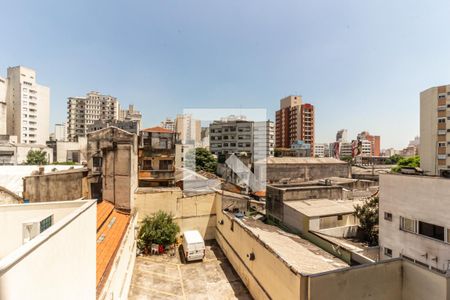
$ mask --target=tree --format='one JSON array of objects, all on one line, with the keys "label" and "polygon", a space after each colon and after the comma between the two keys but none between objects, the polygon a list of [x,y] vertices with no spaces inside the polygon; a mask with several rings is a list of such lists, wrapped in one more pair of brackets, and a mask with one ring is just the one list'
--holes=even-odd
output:
[{"label": "tree", "polygon": [[180,228],[173,220],[173,216],[161,210],[151,216],[146,216],[142,222],[139,231],[138,236],[138,240],[137,244],[139,249],[146,253],[151,253],[151,244],[157,244],[162,245],[165,247],[175,243],[177,234],[180,232]]},{"label": "tree", "polygon": [[352,163],[353,159],[353,157],[351,156],[345,156],[341,158],[341,160],[346,162],[348,163]]},{"label": "tree", "polygon": [[199,171],[201,170],[209,172],[215,173],[217,166],[217,160],[210,151],[204,148],[196,148],[191,150],[186,154],[185,163],[186,167],[193,170],[195,166],[195,171]]},{"label": "tree", "polygon": [[406,158],[402,158],[397,162],[397,166],[393,167],[392,170],[394,172],[400,172],[402,167],[420,167],[420,158],[419,156],[415,156],[413,157]]},{"label": "tree", "polygon": [[391,156],[386,160],[386,164],[397,164],[403,157],[398,154],[395,154]]},{"label": "tree", "polygon": [[374,246],[378,245],[378,229],[379,207],[379,197],[372,197],[364,201],[363,205],[356,205],[354,215],[359,219],[360,225],[363,234],[362,239],[367,242],[370,246]]},{"label": "tree", "polygon": [[47,154],[45,151],[41,150],[29,150],[28,154],[27,155],[27,159],[25,163],[28,165],[44,165],[48,164],[47,158]]}]

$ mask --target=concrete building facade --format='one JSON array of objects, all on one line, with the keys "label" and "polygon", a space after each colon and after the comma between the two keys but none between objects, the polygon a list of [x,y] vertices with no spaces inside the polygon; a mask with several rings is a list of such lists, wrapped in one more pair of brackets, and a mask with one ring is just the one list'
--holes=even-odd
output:
[{"label": "concrete building facade", "polygon": [[342,129],[338,131],[336,135],[336,142],[348,142],[348,133],[347,129]]},{"label": "concrete building facade", "polygon": [[330,157],[330,149],[329,144],[325,143],[318,143],[314,144],[314,153],[315,157],[321,158],[326,157]]},{"label": "concrete building facade", "polygon": [[254,122],[243,120],[223,120],[219,121],[215,121],[209,125],[210,133],[210,151],[217,156],[225,155],[224,156],[234,153],[240,153],[244,152],[250,155],[253,153],[253,148],[254,142],[253,138],[254,130]]},{"label": "concrete building facade", "polygon": [[293,143],[298,140],[301,140],[313,146],[315,137],[315,127],[314,106],[306,103],[302,103],[302,96],[289,96],[280,100],[280,110],[276,111],[276,119],[275,132],[276,140],[275,144],[277,148],[290,148]]},{"label": "concrete building facade", "polygon": [[197,148],[201,143],[201,124],[200,120],[197,120],[191,117],[193,116],[189,114],[183,114],[181,115],[177,115],[175,123],[175,131],[177,132],[179,140],[183,144],[194,144]]},{"label": "concrete building facade", "polygon": [[97,92],[90,92],[84,97],[69,97],[67,102],[68,106],[68,137],[69,141],[76,141],[80,137],[85,137],[88,131],[88,127],[98,120],[108,121],[117,120],[119,116],[119,101],[114,97],[107,95],[103,95]]},{"label": "concrete building facade", "polygon": [[[49,137],[50,90],[48,87],[37,84],[36,79],[36,72],[32,69],[21,66],[7,68],[7,79],[0,79],[0,113],[5,114],[5,107],[4,103],[6,103],[6,122],[7,126],[6,133],[11,136],[17,136],[18,143],[29,144],[45,144]],[[5,102],[1,102],[2,94],[5,98]]]},{"label": "concrete building facade", "polygon": [[450,169],[450,158],[447,150],[450,140],[450,123],[448,119],[450,115],[448,111],[450,106],[450,85],[444,85],[430,88],[420,93],[420,145],[419,152],[421,159],[421,167],[427,175],[440,175],[443,173],[449,173]]},{"label": "concrete building facade", "polygon": [[[363,154],[367,154],[371,156],[381,156],[381,140],[380,136],[371,135],[369,132],[365,131],[362,132],[357,135],[357,138],[363,142]],[[369,143],[370,147],[367,145]],[[371,152],[366,152],[369,151]]]},{"label": "concrete building facade", "polygon": [[176,131],[176,121],[170,118],[167,118],[160,123],[160,127],[173,131]]},{"label": "concrete building facade", "polygon": [[391,174],[382,174],[380,179],[379,224],[379,242],[381,249],[381,256],[386,259],[397,257],[403,257],[443,273],[450,271],[450,221],[449,217],[450,180],[438,177]]}]

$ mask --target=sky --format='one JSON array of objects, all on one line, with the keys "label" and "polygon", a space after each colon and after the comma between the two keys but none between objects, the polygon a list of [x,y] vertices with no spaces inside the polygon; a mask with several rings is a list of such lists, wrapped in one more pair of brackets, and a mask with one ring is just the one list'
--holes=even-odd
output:
[{"label": "sky", "polygon": [[364,130],[381,136],[382,148],[402,148],[419,133],[419,92],[430,87],[450,83],[450,2],[405,0],[387,1],[343,1],[237,0],[217,1],[213,0],[71,1],[17,1],[3,2],[1,11],[0,76],[5,76],[7,67],[21,65],[36,69],[38,82],[51,88],[51,125],[65,121],[67,97],[84,95],[93,90],[117,97],[123,107],[133,103],[143,114],[145,127],[157,125],[166,117],[174,117],[184,109],[211,108],[265,108],[269,118],[273,119],[281,98],[294,94],[303,96],[304,101],[316,106],[316,142],[332,142],[338,129],[347,128],[351,137]]}]

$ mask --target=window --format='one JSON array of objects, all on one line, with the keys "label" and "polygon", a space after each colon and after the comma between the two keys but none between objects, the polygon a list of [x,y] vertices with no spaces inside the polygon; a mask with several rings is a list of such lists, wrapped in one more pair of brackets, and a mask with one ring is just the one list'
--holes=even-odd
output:
[{"label": "window", "polygon": [[388,212],[384,212],[384,219],[390,221],[392,221],[392,214]]},{"label": "window", "polygon": [[419,228],[418,233],[422,235],[426,236],[443,241],[444,241],[444,227],[424,222],[420,221],[419,222]]},{"label": "window", "polygon": [[384,255],[389,256],[387,257],[392,257],[392,249],[385,247],[384,248]]},{"label": "window", "polygon": [[53,225],[53,215],[50,215],[50,216],[40,221],[40,233],[41,233],[46,230],[51,226]]},{"label": "window", "polygon": [[444,142],[439,142],[438,145],[438,147],[445,147],[446,145],[446,143]]},{"label": "window", "polygon": [[438,121],[438,123],[445,123],[446,121],[446,119],[444,118],[439,118]]},{"label": "window", "polygon": [[343,220],[343,216],[342,215],[338,215],[337,218],[338,221]]},{"label": "window", "polygon": [[406,218],[402,217],[400,217],[400,229],[406,231],[414,233],[416,233],[416,220]]}]

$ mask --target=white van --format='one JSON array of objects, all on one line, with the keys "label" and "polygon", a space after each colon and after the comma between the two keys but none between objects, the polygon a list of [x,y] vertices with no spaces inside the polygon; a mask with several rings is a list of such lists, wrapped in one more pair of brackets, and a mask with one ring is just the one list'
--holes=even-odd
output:
[{"label": "white van", "polygon": [[205,253],[205,244],[203,239],[200,233],[196,230],[192,230],[190,231],[185,231],[183,234],[183,249],[186,261],[203,260]]}]

